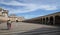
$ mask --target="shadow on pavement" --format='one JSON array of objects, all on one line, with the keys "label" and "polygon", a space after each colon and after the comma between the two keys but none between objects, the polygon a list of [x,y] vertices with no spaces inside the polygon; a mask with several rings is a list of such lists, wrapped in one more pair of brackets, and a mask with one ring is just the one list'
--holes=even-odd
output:
[{"label": "shadow on pavement", "polygon": [[[43,24],[41,25],[46,25],[55,26],[60,27],[60,24],[54,24],[56,25],[48,24]],[[30,23],[37,24],[42,24],[40,23],[29,22],[24,22],[26,23]]]},{"label": "shadow on pavement", "polygon": [[9,30],[7,29],[0,29],[1,30]]},{"label": "shadow on pavement", "polygon": [[41,28],[33,30],[26,32],[19,33],[15,33],[15,35],[60,35],[60,28],[59,27],[55,28],[49,28],[43,27],[45,28]]}]

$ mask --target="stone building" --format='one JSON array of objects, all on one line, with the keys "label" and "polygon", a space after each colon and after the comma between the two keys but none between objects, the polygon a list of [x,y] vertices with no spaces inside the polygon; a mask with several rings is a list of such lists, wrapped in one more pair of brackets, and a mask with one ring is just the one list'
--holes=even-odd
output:
[{"label": "stone building", "polygon": [[5,9],[0,8],[0,21],[7,21],[8,19],[8,10],[3,10]]},{"label": "stone building", "polygon": [[10,11],[7,10],[3,10],[5,9],[0,8],[0,22],[6,22],[7,20],[16,21],[23,21],[25,19],[22,17],[18,17],[15,15],[10,15],[9,17],[8,12]]},{"label": "stone building", "polygon": [[56,13],[49,14],[47,15],[34,18],[30,19],[24,20],[24,22],[28,22],[35,23],[46,24],[57,25],[57,24],[60,25],[60,12],[56,12]]},{"label": "stone building", "polygon": [[17,17],[17,16],[13,14],[7,17],[9,17],[9,20],[14,21],[23,21],[25,19],[22,17]]}]

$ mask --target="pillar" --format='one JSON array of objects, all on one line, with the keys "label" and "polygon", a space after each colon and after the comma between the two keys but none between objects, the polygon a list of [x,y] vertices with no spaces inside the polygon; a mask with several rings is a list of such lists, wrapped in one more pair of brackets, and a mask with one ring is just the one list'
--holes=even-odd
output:
[{"label": "pillar", "polygon": [[48,20],[47,24],[50,24],[48,22],[50,22],[50,17],[48,17]]}]

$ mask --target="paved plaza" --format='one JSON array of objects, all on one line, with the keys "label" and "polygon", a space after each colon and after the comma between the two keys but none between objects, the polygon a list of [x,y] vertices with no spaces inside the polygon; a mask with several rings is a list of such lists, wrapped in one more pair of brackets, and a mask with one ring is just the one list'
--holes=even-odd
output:
[{"label": "paved plaza", "polygon": [[14,22],[13,21],[12,26],[10,30],[7,30],[7,26],[6,23],[4,23],[0,24],[0,35],[59,35],[60,31],[60,28],[55,26],[46,25],[38,24],[30,23],[18,22]]}]

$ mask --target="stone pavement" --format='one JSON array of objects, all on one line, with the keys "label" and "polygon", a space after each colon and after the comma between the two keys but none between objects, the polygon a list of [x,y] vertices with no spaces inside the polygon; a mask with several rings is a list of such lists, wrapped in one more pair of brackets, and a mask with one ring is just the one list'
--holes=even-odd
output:
[{"label": "stone pavement", "polygon": [[[34,34],[39,35],[40,35],[44,33],[47,33],[50,32],[48,33],[53,32],[57,33],[58,32],[59,34],[60,28],[53,26],[46,25],[38,24],[27,23],[21,22],[13,22],[12,25],[11,30],[7,30],[7,26],[6,23],[4,23],[0,24],[0,35],[21,35],[19,34],[24,35],[36,35]],[[47,35],[48,34],[46,34],[46,35]]]}]

